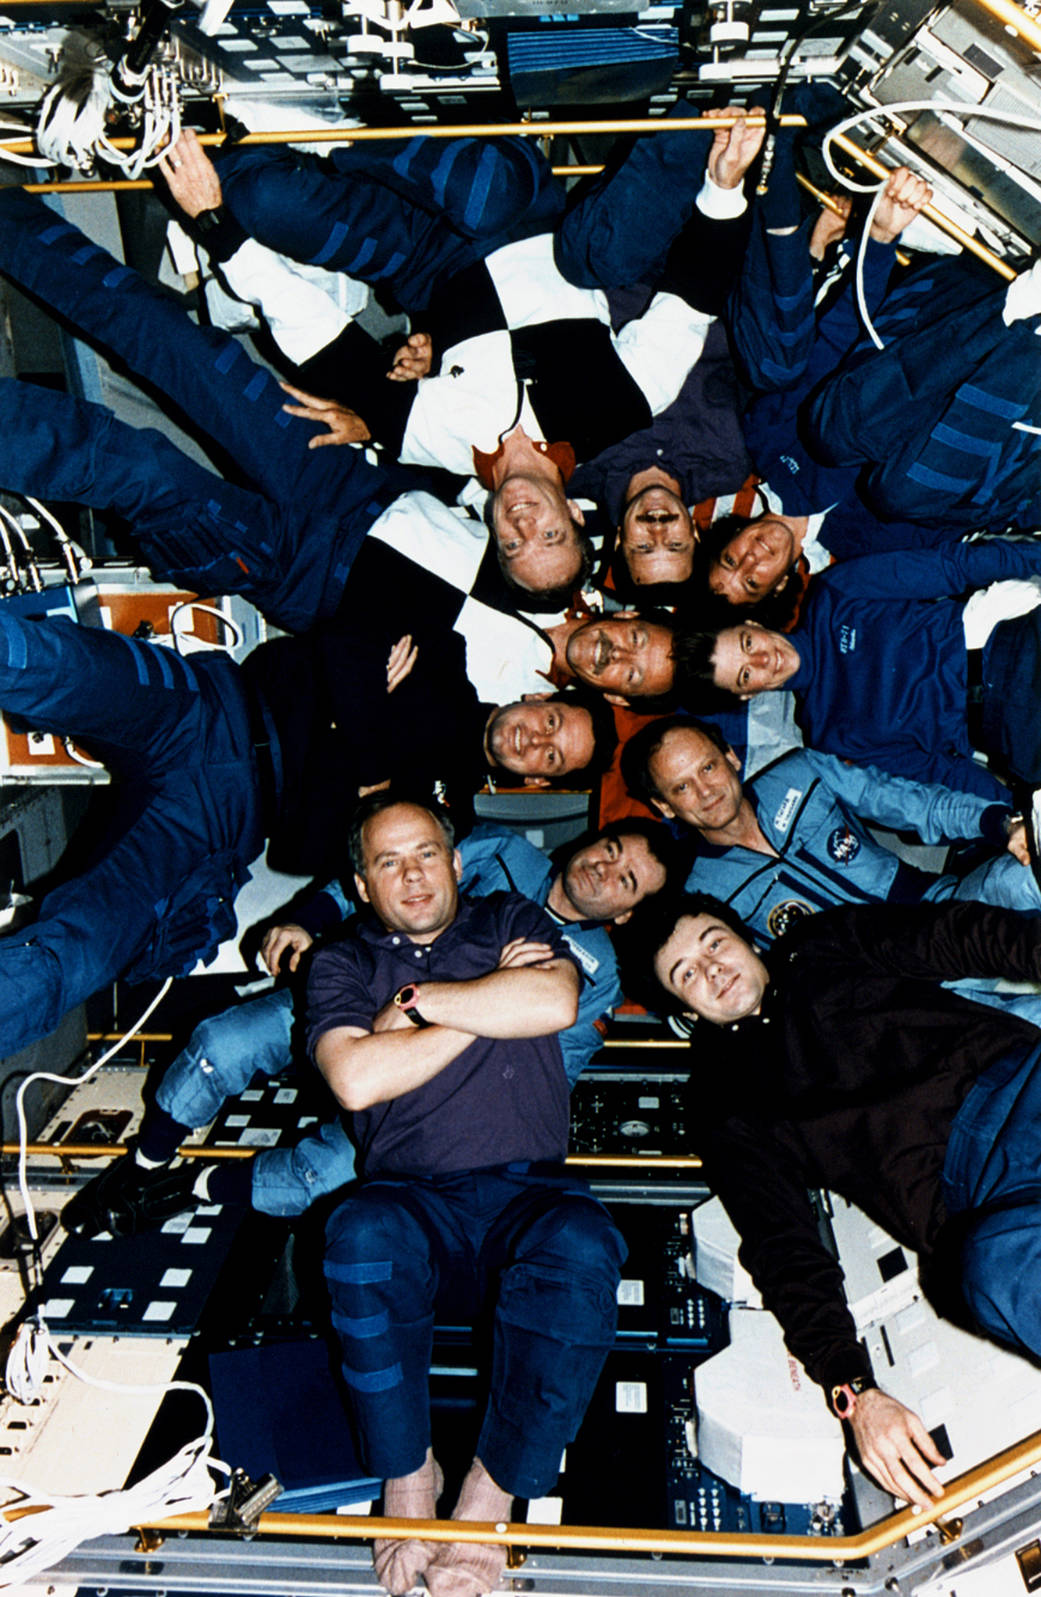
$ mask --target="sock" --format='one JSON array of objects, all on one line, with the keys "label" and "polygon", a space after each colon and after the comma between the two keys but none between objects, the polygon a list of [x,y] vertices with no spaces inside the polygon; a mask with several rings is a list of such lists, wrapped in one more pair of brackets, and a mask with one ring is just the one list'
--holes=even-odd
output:
[{"label": "sock", "polygon": [[[501,1581],[506,1564],[507,1551],[506,1546],[465,1542],[438,1545],[434,1557],[427,1566],[424,1577],[432,1597],[474,1597],[494,1591]],[[456,1520],[489,1521],[495,1523],[509,1520],[513,1503],[513,1497],[497,1485],[479,1460],[475,1459],[464,1481],[452,1518]]]},{"label": "sock", "polygon": [[146,1108],[137,1140],[134,1157],[137,1164],[143,1169],[152,1169],[171,1161],[181,1143],[192,1129],[178,1122],[157,1104],[153,1103]]},{"label": "sock", "polygon": [[[385,1482],[383,1511],[386,1518],[436,1519],[437,1502],[443,1487],[443,1475],[429,1448],[426,1457],[419,1469],[407,1476]],[[380,1583],[394,1597],[398,1597],[415,1586],[437,1549],[437,1545],[413,1539],[376,1539],[373,1544],[373,1565]]]},{"label": "sock", "polygon": [[251,1206],[253,1159],[226,1159],[204,1166],[193,1188],[197,1197],[205,1201],[218,1204],[234,1204],[244,1207]]}]

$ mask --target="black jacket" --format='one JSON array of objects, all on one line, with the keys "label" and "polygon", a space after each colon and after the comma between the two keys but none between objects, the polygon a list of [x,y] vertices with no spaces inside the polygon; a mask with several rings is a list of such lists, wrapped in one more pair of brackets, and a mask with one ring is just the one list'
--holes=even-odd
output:
[{"label": "black jacket", "polygon": [[937,985],[944,980],[981,975],[1041,979],[1041,919],[966,902],[937,905],[839,908],[807,919],[776,943],[768,958],[771,979],[760,1014],[721,1029],[704,1023],[695,1031],[696,1140],[710,1180],[742,1238],[741,1259],[782,1328],[791,1351],[825,1389],[871,1370],[844,1299],[841,1269],[821,1241],[806,1188],[822,1186],[845,1196],[929,1263],[946,1219],[939,1185],[951,1123],[973,1081],[996,1060],[1041,1044],[1038,1029],[1019,1017],[972,1002]]}]

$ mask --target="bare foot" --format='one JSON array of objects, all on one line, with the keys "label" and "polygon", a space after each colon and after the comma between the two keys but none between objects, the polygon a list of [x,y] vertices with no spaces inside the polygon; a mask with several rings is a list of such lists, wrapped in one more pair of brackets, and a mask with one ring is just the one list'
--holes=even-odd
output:
[{"label": "bare foot", "polygon": [[[438,1545],[435,1556],[427,1566],[424,1577],[432,1597],[474,1597],[494,1591],[500,1582],[506,1563],[506,1547],[474,1543],[450,1543]],[[463,1483],[458,1501],[451,1517],[455,1520],[508,1522],[512,1511],[513,1498],[496,1484],[479,1460],[475,1459]]]},{"label": "bare foot", "polygon": [[[404,1477],[387,1480],[384,1486],[383,1513],[389,1518],[436,1519],[437,1501],[443,1487],[442,1472],[429,1448],[424,1462],[419,1469]],[[378,1580],[393,1597],[399,1597],[414,1587],[437,1549],[437,1544],[410,1539],[376,1539],[373,1544],[373,1563]]]}]

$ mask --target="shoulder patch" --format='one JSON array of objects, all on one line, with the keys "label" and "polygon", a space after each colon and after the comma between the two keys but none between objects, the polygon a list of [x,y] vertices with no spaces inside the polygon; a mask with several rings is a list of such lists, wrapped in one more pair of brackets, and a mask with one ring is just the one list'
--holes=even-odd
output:
[{"label": "shoulder patch", "polygon": [[800,900],[787,900],[773,906],[767,916],[767,927],[771,937],[778,938],[791,928],[797,922],[813,913],[810,905]]}]

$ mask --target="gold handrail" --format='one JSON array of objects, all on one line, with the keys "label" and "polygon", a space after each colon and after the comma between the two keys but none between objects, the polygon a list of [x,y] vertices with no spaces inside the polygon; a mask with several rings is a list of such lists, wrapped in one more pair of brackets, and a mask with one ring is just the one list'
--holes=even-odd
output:
[{"label": "gold handrail", "polygon": [[[398,1535],[432,1541],[473,1541],[540,1550],[559,1549],[715,1557],[739,1557],[835,1564],[861,1560],[892,1547],[913,1532],[938,1524],[949,1543],[959,1539],[960,1527],[950,1521],[951,1514],[1024,1471],[1041,1463],[1041,1430],[954,1479],[931,1508],[919,1513],[909,1508],[901,1509],[855,1535],[832,1537],[720,1532],[673,1531],[583,1526],[560,1526],[407,1520],[331,1515],[264,1514],[258,1522],[259,1533],[314,1539],[368,1539]],[[190,1513],[151,1523],[147,1528],[165,1531],[209,1531],[205,1513]]]},{"label": "gold handrail", "polygon": [[[681,1156],[617,1154],[569,1155],[565,1161],[568,1166],[588,1168],[617,1168],[659,1170],[694,1170],[702,1168],[702,1160],[695,1155]],[[111,1158],[125,1155],[128,1151],[127,1144],[58,1143],[29,1143],[26,1149],[27,1156],[69,1158]],[[252,1158],[260,1149],[248,1146],[191,1144],[180,1147],[177,1151],[180,1156],[191,1159],[219,1160]],[[0,1147],[0,1155],[16,1155],[21,1151],[17,1142],[5,1142]]]},{"label": "gold handrail", "polygon": [[[599,121],[524,121],[500,124],[436,125],[419,129],[410,125],[376,129],[351,126],[249,133],[235,147],[273,144],[383,141],[395,138],[411,138],[420,134],[431,138],[574,135],[606,133],[652,133],[660,131],[707,130],[732,126],[737,118],[720,113],[695,118],[641,119],[618,119]],[[942,231],[1008,281],[1018,276],[1014,269],[931,204],[922,211]],[[29,193],[115,192],[151,188],[151,179],[73,179],[24,184]],[[877,177],[886,178],[890,169],[843,135],[836,135],[833,142]],[[4,153],[33,154],[34,146],[30,139],[0,141],[0,159]],[[602,168],[591,166],[553,168],[558,173],[590,174]],[[200,134],[200,142],[207,146],[224,142],[223,133]],[[802,116],[781,116],[780,126],[805,126]],[[135,148],[135,140],[127,138],[111,140],[115,148]],[[747,118],[750,125],[765,125],[765,117],[753,114]],[[978,0],[986,5],[1010,4],[1012,0]]]},{"label": "gold handrail", "polygon": [[1010,0],[976,0],[980,5],[1006,26],[1021,36],[1026,43],[1034,50],[1041,51],[1041,23]]}]

